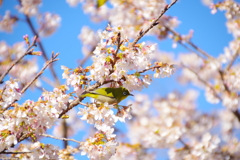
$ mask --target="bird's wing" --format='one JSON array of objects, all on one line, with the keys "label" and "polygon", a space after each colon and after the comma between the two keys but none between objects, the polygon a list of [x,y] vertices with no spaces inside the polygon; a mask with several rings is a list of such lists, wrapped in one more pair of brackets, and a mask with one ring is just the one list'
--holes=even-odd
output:
[{"label": "bird's wing", "polygon": [[[88,92],[91,93],[104,96],[108,97],[114,98],[114,96],[112,90],[108,88],[104,88],[104,90],[99,91],[99,89],[98,89]],[[104,95],[103,94],[102,92],[104,92]],[[102,87],[101,89],[103,89]]]}]

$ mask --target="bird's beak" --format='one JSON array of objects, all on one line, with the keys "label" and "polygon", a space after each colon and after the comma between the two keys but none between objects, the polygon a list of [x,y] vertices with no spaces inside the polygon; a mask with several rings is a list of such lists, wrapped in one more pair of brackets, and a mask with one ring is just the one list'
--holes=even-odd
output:
[{"label": "bird's beak", "polygon": [[133,94],[129,94],[131,96],[135,96]]}]

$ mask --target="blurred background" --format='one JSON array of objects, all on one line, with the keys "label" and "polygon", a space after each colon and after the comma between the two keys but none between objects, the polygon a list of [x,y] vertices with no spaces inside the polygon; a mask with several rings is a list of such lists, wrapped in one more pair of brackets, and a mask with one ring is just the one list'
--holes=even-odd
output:
[{"label": "blurred background", "polygon": [[[61,69],[61,65],[67,66],[69,68],[76,68],[84,58],[84,54],[82,52],[83,43],[79,40],[79,35],[83,26],[87,26],[95,31],[102,30],[106,27],[108,22],[104,21],[99,23],[92,22],[89,15],[84,14],[81,3],[74,7],[69,6],[66,1],[52,0],[42,0],[39,10],[40,13],[51,12],[60,16],[60,24],[56,31],[52,35],[45,37],[40,37],[40,40],[48,57],[51,56],[52,51],[60,53],[59,58],[60,60],[54,63],[53,66],[59,79],[61,84],[65,84],[65,80],[62,77],[63,70]],[[179,0],[166,14],[177,18],[181,22],[176,29],[176,31],[182,34],[187,34],[191,30],[195,31],[192,40],[196,45],[215,57],[224,52],[224,47],[228,46],[229,41],[233,39],[231,34],[229,34],[225,25],[226,19],[223,12],[217,12],[216,14],[212,14],[210,9],[201,2],[201,0]],[[171,77],[160,79],[154,79],[153,83],[147,89],[143,89],[140,93],[143,94],[147,94],[149,97],[164,96],[173,91],[177,91],[183,93],[188,89],[191,88],[198,90],[199,94],[197,102],[198,109],[203,112],[212,112],[222,106],[209,104],[205,99],[204,95],[204,91],[197,88],[190,84],[183,85],[179,84],[177,77],[181,71],[181,68],[177,68],[176,73]],[[16,6],[19,5],[19,1],[15,0],[4,0],[0,8],[0,16],[2,17],[8,9],[11,13],[11,15],[16,15],[19,19],[12,31],[7,33],[2,31],[0,33],[0,42],[5,41],[7,45],[12,46],[17,42],[23,41],[23,35],[28,34],[31,39],[34,35],[26,21],[25,16],[16,10]],[[156,38],[152,36],[145,36],[142,41],[157,43],[157,48],[172,55],[176,60],[180,53],[187,53],[188,51],[181,46],[173,47],[173,43],[171,39],[160,41]],[[26,99],[37,100],[41,95],[41,87],[49,91],[53,90],[53,86],[48,84],[46,79],[48,79],[54,83],[54,80],[48,68],[44,73],[40,80],[39,89],[31,89],[26,92],[20,102],[21,105]],[[86,124],[78,124],[80,132],[72,137],[69,137],[80,141],[86,138],[86,134],[91,128],[85,126]],[[46,61],[40,56],[34,58],[34,63],[38,64],[38,69],[39,71]],[[62,141],[46,138],[41,140],[46,143],[50,143],[62,147]],[[36,30],[40,29],[35,17],[29,17],[33,25]],[[127,129],[124,124],[118,122],[116,128],[125,132]],[[167,152],[163,149],[159,155],[158,159],[166,159]],[[91,64],[91,57],[82,65],[85,67]],[[87,156],[77,156],[78,159],[87,159]],[[123,105],[132,98],[130,97],[122,102]],[[49,133],[53,132],[53,128],[47,132],[49,132]],[[136,96],[139,92],[132,93]],[[9,76],[3,80],[5,80],[9,80]],[[77,111],[77,107],[75,107],[75,111]],[[88,99],[84,101],[90,101]]]}]

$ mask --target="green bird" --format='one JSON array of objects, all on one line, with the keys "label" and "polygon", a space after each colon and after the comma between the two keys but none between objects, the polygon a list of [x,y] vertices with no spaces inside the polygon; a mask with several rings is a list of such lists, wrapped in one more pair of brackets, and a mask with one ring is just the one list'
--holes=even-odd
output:
[{"label": "green bird", "polygon": [[108,87],[104,88],[99,88],[92,91],[87,92],[83,93],[80,97],[90,97],[95,99],[100,102],[105,103],[103,102],[108,102],[108,104],[117,104],[129,96],[133,96],[126,88],[122,87],[116,88],[111,88]]}]

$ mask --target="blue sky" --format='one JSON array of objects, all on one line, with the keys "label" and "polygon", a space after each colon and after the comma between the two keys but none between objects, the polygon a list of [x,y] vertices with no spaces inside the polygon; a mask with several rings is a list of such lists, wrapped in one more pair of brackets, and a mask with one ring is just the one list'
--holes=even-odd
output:
[{"label": "blue sky", "polygon": [[[55,63],[54,66],[58,76],[61,77],[62,71],[60,67],[62,65],[72,68],[77,67],[77,61],[83,58],[81,51],[82,44],[78,38],[81,29],[85,24],[95,30],[102,29],[106,26],[106,22],[100,23],[92,23],[88,15],[84,15],[80,5],[74,8],[70,7],[65,1],[53,0],[43,0],[43,3],[40,8],[40,12],[44,12],[49,11],[49,12],[58,14],[62,17],[61,25],[55,33],[51,36],[46,38],[42,38],[42,43],[50,58],[51,51],[60,52],[60,60]],[[178,17],[181,23],[176,30],[182,34],[187,34],[190,29],[194,29],[194,36],[192,41],[208,53],[215,57],[221,53],[223,53],[223,48],[227,46],[232,37],[227,31],[225,24],[226,20],[223,12],[217,12],[216,14],[212,15],[209,8],[203,5],[200,0],[180,0],[165,14]],[[4,0],[3,4],[0,8],[0,15],[3,16],[6,10],[10,10],[12,13],[20,16],[20,20],[14,28],[12,33],[8,33],[0,32],[0,41],[4,40],[10,45],[23,40],[21,36],[27,34],[31,37],[33,36],[30,29],[24,21],[24,17],[15,10],[15,6],[19,2],[16,0]],[[176,90],[183,92],[189,88],[197,89],[191,85],[183,86],[179,85],[175,78],[177,76],[171,76],[173,77],[157,80],[156,79],[148,89],[144,89],[141,93],[149,94],[153,97],[156,93],[160,95],[165,95],[172,91]],[[161,50],[171,52],[177,57],[179,53],[188,53],[185,49],[180,46],[173,50],[171,40],[167,40],[159,42],[155,38],[147,37],[147,39],[156,42]],[[199,90],[201,94],[198,100],[199,105],[199,109],[205,112],[209,112],[221,106],[217,105],[211,105],[205,101],[203,90]],[[23,100],[30,99],[37,100],[41,93],[41,92],[37,90],[29,91],[24,95]],[[41,57],[38,58],[39,68],[43,67],[43,60]],[[44,83],[42,87],[50,91],[51,91],[52,87]],[[51,78],[49,71],[46,71],[45,76]],[[89,60],[85,66],[91,64],[91,60]],[[65,80],[61,80],[61,84],[65,84]],[[58,141],[54,141],[53,143],[62,144]],[[32,18],[33,22],[37,21],[33,18]],[[34,23],[35,27],[39,27]],[[79,138],[78,134],[77,138]]]}]

